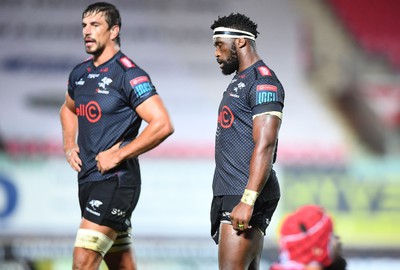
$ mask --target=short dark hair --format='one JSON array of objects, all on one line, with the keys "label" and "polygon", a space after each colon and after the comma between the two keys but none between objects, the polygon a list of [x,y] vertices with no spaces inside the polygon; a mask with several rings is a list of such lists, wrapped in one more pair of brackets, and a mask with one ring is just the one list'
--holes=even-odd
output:
[{"label": "short dark hair", "polygon": [[[106,21],[110,30],[114,25],[118,25],[120,29],[122,24],[121,20],[121,17],[118,9],[112,4],[105,2],[98,2],[90,5],[83,11],[82,15],[82,19],[87,15],[91,13],[103,13]],[[116,38],[116,42],[119,46],[120,44],[120,36],[119,33]]]},{"label": "short dark hair", "polygon": [[216,19],[212,25],[211,24],[211,29],[213,30],[218,27],[226,27],[249,32],[253,34],[254,34],[256,38],[259,33],[257,30],[257,24],[254,22],[248,17],[242,14],[238,13],[231,13],[230,15],[221,17],[219,16],[217,20]]}]

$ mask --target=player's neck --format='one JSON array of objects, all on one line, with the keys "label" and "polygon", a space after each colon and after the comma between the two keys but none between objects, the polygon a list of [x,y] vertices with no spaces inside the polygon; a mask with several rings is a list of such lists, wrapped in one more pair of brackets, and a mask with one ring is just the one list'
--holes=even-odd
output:
[{"label": "player's neck", "polygon": [[119,52],[120,48],[118,45],[114,45],[116,46],[109,46],[104,49],[101,54],[97,56],[95,55],[93,59],[93,63],[95,67],[102,65],[113,57],[115,56],[115,54]]},{"label": "player's neck", "polygon": [[261,60],[260,56],[256,53],[245,53],[239,56],[238,54],[239,60],[239,64],[238,73],[246,69],[254,64],[260,60]]}]

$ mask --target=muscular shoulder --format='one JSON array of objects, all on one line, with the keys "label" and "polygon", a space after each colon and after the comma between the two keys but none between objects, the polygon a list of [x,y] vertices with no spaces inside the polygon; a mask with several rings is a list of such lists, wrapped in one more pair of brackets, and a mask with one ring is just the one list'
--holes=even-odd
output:
[{"label": "muscular shoulder", "polygon": [[133,79],[137,77],[143,76],[147,76],[148,78],[148,74],[140,67],[133,61],[130,58],[123,54],[121,54],[121,56],[116,59],[116,61],[123,71],[126,79]]},{"label": "muscular shoulder", "polygon": [[147,72],[142,69],[138,65],[125,55],[121,55],[116,61],[123,70],[123,88],[131,93],[130,91],[133,90],[134,95],[133,96],[139,99],[142,99],[151,95],[156,92],[155,88]]},{"label": "muscular shoulder", "polygon": [[254,65],[251,72],[252,79],[251,85],[249,89],[248,95],[246,97],[252,109],[254,114],[257,114],[269,111],[276,111],[281,112],[283,107],[285,96],[284,90],[282,85],[275,74],[263,61],[260,61]]},{"label": "muscular shoulder", "polygon": [[276,75],[274,71],[261,61],[253,70],[254,74],[254,81],[253,88],[258,92],[266,91],[270,91],[279,93],[279,95],[282,102],[283,100],[285,95],[283,86]]},{"label": "muscular shoulder", "polygon": [[139,68],[137,66],[130,58],[123,54],[121,54],[118,58],[117,56],[116,61],[121,68],[125,71],[132,70],[130,69],[135,69]]},{"label": "muscular shoulder", "polygon": [[277,86],[281,86],[281,84],[274,71],[270,68],[262,61],[261,61],[253,68],[255,82],[258,83],[263,83],[263,82],[272,84]]}]

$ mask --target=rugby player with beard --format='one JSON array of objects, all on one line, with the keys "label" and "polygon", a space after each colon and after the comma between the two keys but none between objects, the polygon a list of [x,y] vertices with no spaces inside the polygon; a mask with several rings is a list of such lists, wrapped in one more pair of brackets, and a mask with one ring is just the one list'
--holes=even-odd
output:
[{"label": "rugby player with beard", "polygon": [[228,75],[235,73],[230,83],[224,93],[218,111],[218,122],[215,141],[215,169],[213,181],[213,197],[210,214],[211,222],[211,234],[218,247],[219,269],[253,269],[259,269],[265,233],[280,199],[280,190],[278,180],[273,167],[276,157],[279,131],[281,124],[285,93],[282,85],[273,71],[268,67],[257,53],[255,41],[258,35],[257,26],[251,19],[242,14],[233,13],[227,16],[220,17],[212,24],[213,36],[213,43],[215,47],[215,56],[223,74]]},{"label": "rugby player with beard", "polygon": [[[91,58],[77,65],[70,73],[65,101],[60,110],[60,117],[62,126],[64,151],[69,164],[78,173],[79,199],[81,211],[81,221],[76,237],[73,254],[73,269],[98,269],[104,258],[109,269],[137,269],[131,238],[131,215],[138,202],[141,188],[141,177],[138,156],[154,148],[172,134],[174,130],[167,111],[148,74],[124,54],[120,51],[120,39],[121,19],[118,9],[113,5],[102,1],[88,6],[82,14],[82,31],[86,52],[92,55]],[[147,123],[146,127],[138,133],[143,120]]]}]

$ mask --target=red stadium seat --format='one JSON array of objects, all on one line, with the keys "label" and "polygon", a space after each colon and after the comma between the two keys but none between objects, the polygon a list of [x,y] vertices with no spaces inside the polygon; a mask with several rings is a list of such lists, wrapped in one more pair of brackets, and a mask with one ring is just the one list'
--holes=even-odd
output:
[{"label": "red stadium seat", "polygon": [[400,1],[394,0],[354,0],[350,1],[346,0],[327,0],[331,5],[343,24],[349,31],[360,45],[364,49],[369,53],[381,55],[388,59],[389,63],[396,69],[400,69],[400,21],[397,14],[400,10]]}]

